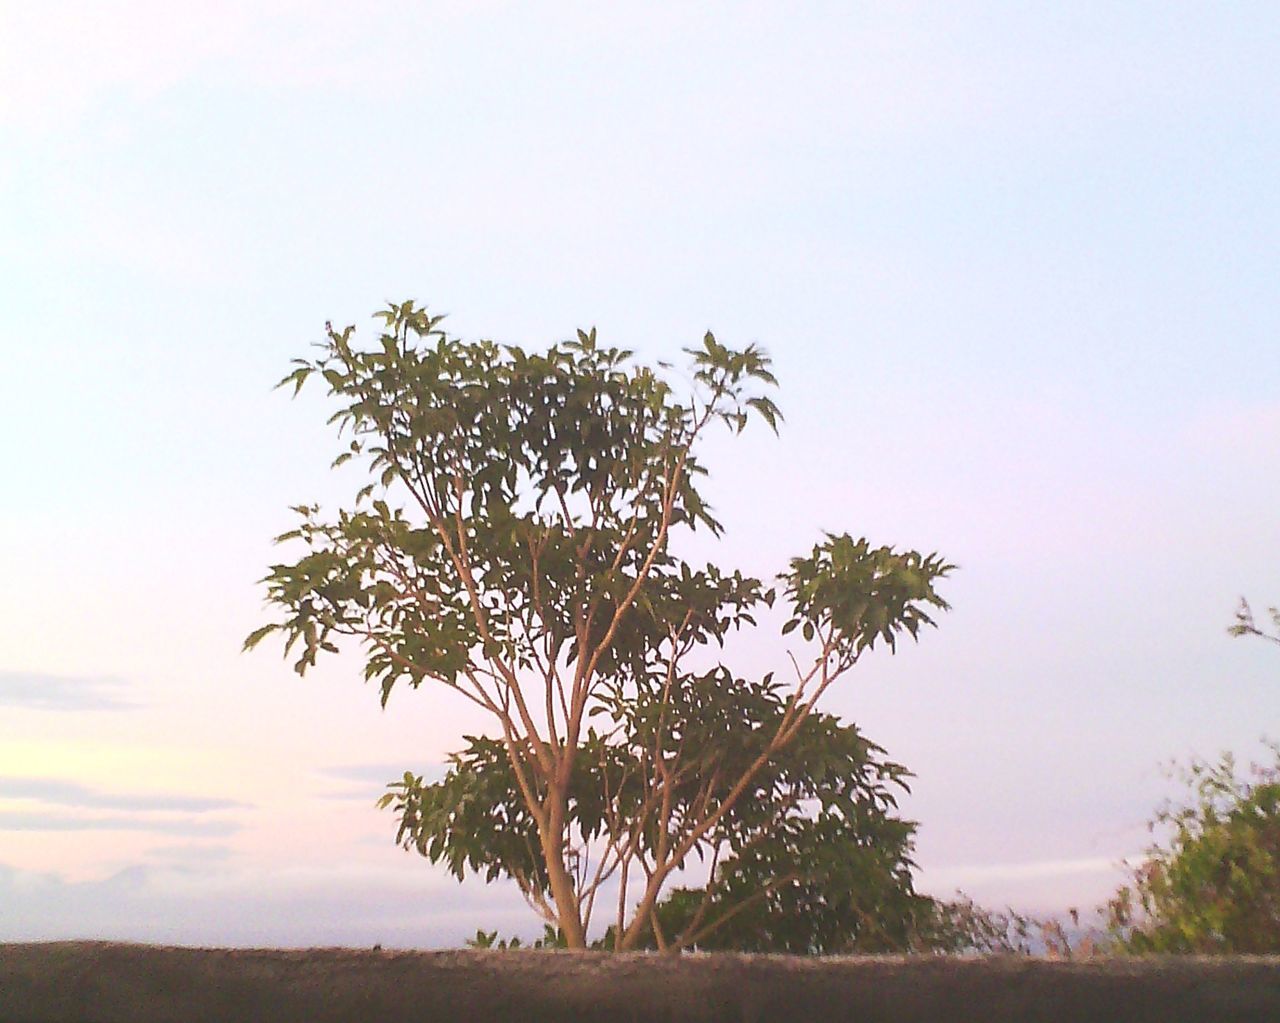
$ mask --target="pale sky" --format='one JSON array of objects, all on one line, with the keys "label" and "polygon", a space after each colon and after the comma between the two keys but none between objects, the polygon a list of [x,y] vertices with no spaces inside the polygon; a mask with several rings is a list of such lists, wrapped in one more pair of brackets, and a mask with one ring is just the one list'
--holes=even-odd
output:
[{"label": "pale sky", "polygon": [[[534,933],[540,928],[511,889],[456,882],[393,845],[394,818],[372,806],[386,780],[432,767],[482,723],[448,692],[396,693],[384,713],[351,656],[298,680],[271,645],[242,656],[240,640],[267,617],[258,585],[294,503],[347,501],[358,482],[326,469],[335,450],[318,394],[292,402],[271,388],[330,319],[370,335],[381,303],[412,297],[448,314],[455,334],[541,346],[595,324],[604,340],[668,359],[711,327],[726,344],[760,343],[774,356],[786,426],[709,446],[710,494],[728,530],[716,560],[767,576],[829,529],[943,553],[960,567],[943,591],[955,608],[918,646],[868,659],[827,703],[913,770],[921,887],[1042,913],[1101,902],[1148,839],[1143,824],[1170,786],[1160,764],[1194,753],[1256,755],[1262,734],[1280,737],[1280,650],[1225,635],[1238,597],[1280,602],[1280,302],[1280,8],[1271,3],[602,4],[0,3],[0,742],[0,939],[102,937],[188,943],[454,945],[480,927]],[[738,671],[770,670],[786,651],[772,634],[753,640]]]}]

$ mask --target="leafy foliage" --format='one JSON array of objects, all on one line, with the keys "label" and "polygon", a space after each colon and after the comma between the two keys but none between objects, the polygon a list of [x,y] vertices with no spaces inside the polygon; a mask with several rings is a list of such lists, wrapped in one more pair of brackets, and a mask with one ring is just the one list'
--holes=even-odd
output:
[{"label": "leafy foliage", "polygon": [[1234,636],[1256,636],[1280,645],[1280,609],[1274,606],[1267,608],[1267,614],[1271,621],[1271,631],[1267,631],[1266,627],[1258,624],[1248,601],[1242,598],[1236,613],[1236,621],[1227,631]]},{"label": "leafy foliage", "polygon": [[911,925],[924,901],[913,892],[910,853],[914,825],[892,815],[896,789],[905,790],[905,768],[875,758],[879,751],[849,726],[841,726],[828,716],[813,714],[790,748],[764,772],[764,783],[743,802],[745,820],[727,826],[721,861],[713,869],[713,883],[702,889],[677,889],[658,906],[647,937],[660,947],[669,940],[694,947],[803,953],[900,950],[909,946]]},{"label": "leafy foliage", "polygon": [[1119,949],[1139,953],[1280,953],[1280,746],[1272,746],[1275,763],[1255,769],[1252,779],[1239,778],[1232,755],[1226,754],[1214,765],[1196,759],[1182,772],[1191,794],[1187,803],[1163,806],[1152,823],[1153,829],[1168,830],[1168,843],[1151,846],[1146,862],[1135,870],[1131,883],[1121,889],[1109,905],[1110,929]]},{"label": "leafy foliage", "polygon": [[538,950],[566,949],[567,944],[563,931],[553,927],[549,924],[544,924],[543,936],[527,944],[518,937],[501,938],[496,930],[492,931],[477,930],[475,936],[466,941],[467,947],[481,949],[512,950],[526,948]]},{"label": "leafy foliage", "polygon": [[[715,884],[706,890],[677,889],[657,909],[658,933],[650,926],[641,942],[646,946],[733,947],[745,950],[808,951],[896,950],[910,946],[912,929],[931,901],[913,892],[910,853],[914,824],[892,816],[897,792],[906,790],[906,769],[880,758],[883,751],[829,715],[810,714],[794,742],[752,777],[751,786],[693,851],[710,864]],[[460,880],[470,871],[491,879],[506,876],[543,891],[547,885],[535,827],[498,741],[469,736],[467,749],[453,757],[445,779],[432,785],[411,774],[393,785],[383,804],[394,804],[400,823],[398,840],[435,862],[443,862]],[[784,703],[775,690],[736,679],[736,685],[694,688],[700,698],[675,712],[697,716],[670,730],[705,750],[672,794],[674,820],[692,820],[703,803],[722,800],[728,787],[758,755]],[[577,848],[586,848],[608,831],[610,810],[601,796],[629,786],[631,794],[619,800],[624,814],[641,802],[640,765],[643,750],[592,735],[583,748],[566,815]],[[738,728],[730,728],[735,708],[743,714]]]},{"label": "leafy foliage", "polygon": [[[442,684],[489,712],[495,735],[469,738],[444,782],[426,787],[411,772],[387,794],[400,820],[400,840],[455,871],[514,878],[530,903],[571,947],[581,947],[601,887],[615,880],[623,892],[615,925],[618,948],[637,945],[669,879],[696,858],[710,865],[710,884],[758,884],[767,865],[761,835],[779,826],[777,851],[863,825],[871,786],[869,747],[813,710],[820,695],[879,642],[891,648],[948,606],[933,587],[952,568],[937,556],[902,551],[831,533],[771,584],[709,564],[698,568],[675,555],[670,542],[674,529],[722,531],[699,489],[698,440],[716,423],[740,434],[753,417],[776,429],[782,417],[766,391],[776,385],[766,354],[754,346],[730,350],[708,333],[689,355],[692,390],[681,400],[656,370],[632,364],[630,352],[601,345],[592,330],[542,352],[448,337],[428,312],[407,301],[379,314],[386,328],[369,351],[353,345],[353,328],[328,329],[318,358],[300,360],[282,383],[297,390],[317,377],[339,405],[332,418],[344,442],[334,464],[360,460],[370,475],[351,506],[325,518],[314,504],[297,506],[298,525],[277,539],[303,548],[296,560],[274,565],[265,580],[269,599],[284,615],[248,636],[247,648],[280,631],[302,674],[346,638],[362,645],[365,678],[378,684],[384,706],[397,685]],[[787,651],[793,681],[741,677],[722,664],[694,665],[778,598],[790,607],[784,634],[799,629],[799,645]],[[832,772],[860,766],[840,787]],[[715,872],[721,861],[737,863],[739,874]]]}]

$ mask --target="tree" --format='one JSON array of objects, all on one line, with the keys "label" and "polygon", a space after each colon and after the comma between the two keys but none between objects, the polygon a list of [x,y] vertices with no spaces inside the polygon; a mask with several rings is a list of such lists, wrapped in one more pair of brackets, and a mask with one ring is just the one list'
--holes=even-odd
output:
[{"label": "tree", "polygon": [[[748,793],[726,813],[710,845],[709,881],[704,887],[672,889],[658,904],[634,947],[665,949],[695,948],[827,954],[921,950],[945,944],[936,901],[915,891],[911,872],[914,823],[893,817],[897,793],[906,790],[906,769],[882,758],[884,751],[829,715],[813,712],[792,742],[754,776]],[[535,823],[525,805],[500,742],[469,736],[467,750],[453,756],[445,779],[430,785],[410,772],[383,799],[400,816],[399,842],[436,862],[443,862],[460,881],[468,872],[516,879],[528,891],[545,887]],[[729,783],[759,754],[783,709],[782,698],[723,675],[714,690],[698,680],[688,690],[693,699],[671,701],[672,730],[689,746],[704,748],[725,779],[712,797],[721,800]],[[623,709],[625,741],[589,739],[569,797],[568,824],[578,849],[615,825],[605,819],[600,793],[612,791],[648,740]],[[678,815],[686,815],[702,789],[697,773],[672,789]],[[741,745],[735,757],[722,744],[737,720]],[[625,812],[641,798],[639,785],[618,801]],[[614,948],[619,932],[616,921],[598,944]]]},{"label": "tree", "polygon": [[1152,845],[1146,861],[1134,871],[1131,883],[1121,888],[1108,907],[1111,932],[1119,949],[1139,953],[1280,953],[1280,745],[1270,747],[1276,762],[1255,769],[1252,778],[1238,778],[1233,756],[1225,753],[1215,765],[1196,759],[1181,773],[1191,792],[1187,802],[1163,806],[1152,822],[1153,829],[1168,829],[1168,843]]},{"label": "tree", "polygon": [[[816,701],[870,649],[933,624],[929,611],[948,607],[934,586],[952,568],[940,558],[829,533],[767,588],[762,580],[681,559],[671,541],[680,530],[722,531],[699,490],[698,443],[716,423],[739,435],[754,416],[776,429],[780,414],[766,390],[776,385],[767,356],[755,346],[733,351],[708,333],[691,357],[691,393],[681,401],[657,370],[632,363],[632,353],[598,344],[594,330],[541,352],[447,337],[437,317],[407,301],[378,314],[385,325],[376,347],[359,350],[351,329],[328,329],[317,358],[298,360],[283,385],[321,377],[338,407],[332,418],[345,445],[334,464],[360,458],[371,474],[350,507],[325,520],[316,505],[297,506],[299,524],[278,539],[304,548],[295,561],[270,567],[267,596],[285,615],[248,636],[246,648],[279,630],[302,675],[345,637],[361,644],[365,679],[378,682],[384,706],[396,685],[440,684],[486,710],[496,734],[469,739],[444,786],[424,786],[410,773],[389,795],[401,817],[401,835],[431,856],[516,881],[530,904],[574,947],[584,947],[596,899],[607,884],[618,886],[614,947],[633,948],[657,925],[656,908],[669,882],[696,859],[710,865],[710,888],[728,881],[718,862],[743,856],[810,798],[802,776],[827,756],[843,768],[867,753],[815,712]],[[774,603],[780,593],[788,608],[790,680],[739,677],[707,653]],[[493,825],[471,840],[478,813]]]}]

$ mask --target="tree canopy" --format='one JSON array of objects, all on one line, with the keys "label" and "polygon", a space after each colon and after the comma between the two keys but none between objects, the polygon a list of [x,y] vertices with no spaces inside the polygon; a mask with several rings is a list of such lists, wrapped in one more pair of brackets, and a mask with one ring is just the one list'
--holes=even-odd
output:
[{"label": "tree canopy", "polygon": [[[408,301],[380,313],[385,328],[372,348],[357,348],[351,327],[335,330],[281,382],[298,389],[315,376],[325,383],[343,446],[334,464],[359,459],[370,473],[348,507],[326,517],[316,505],[297,505],[298,525],[278,538],[298,551],[297,559],[272,566],[266,580],[268,599],[283,615],[247,637],[247,648],[279,630],[300,674],[345,639],[360,645],[366,679],[378,683],[384,706],[397,685],[441,685],[486,710],[494,734],[468,738],[444,782],[428,786],[410,772],[386,796],[400,818],[400,840],[455,870],[511,879],[569,947],[584,947],[598,894],[610,891],[613,947],[634,948],[651,939],[672,949],[705,942],[728,917],[806,904],[799,860],[856,838],[867,850],[855,863],[820,867],[901,878],[911,828],[886,814],[903,772],[852,729],[814,710],[818,699],[872,647],[918,634],[946,604],[934,587],[952,568],[941,558],[831,532],[792,560],[774,583],[680,557],[671,540],[680,531],[723,531],[700,490],[699,442],[717,424],[739,435],[753,418],[778,427],[769,358],[757,346],[729,349],[709,333],[689,350],[689,393],[679,397],[659,367],[636,365],[631,352],[599,344],[594,330],[540,352],[449,337],[429,312]],[[721,662],[725,641],[778,601],[785,606],[781,663],[763,674],[737,673]],[[678,927],[661,897],[697,863],[707,872],[699,906]]]}]

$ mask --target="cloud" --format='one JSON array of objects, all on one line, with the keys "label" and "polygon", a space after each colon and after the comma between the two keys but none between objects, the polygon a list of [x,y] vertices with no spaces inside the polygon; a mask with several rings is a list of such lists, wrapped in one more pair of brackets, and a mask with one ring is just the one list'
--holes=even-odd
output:
[{"label": "cloud", "polygon": [[[402,778],[406,770],[412,770],[417,774],[420,770],[403,762],[395,763],[377,763],[334,765],[321,768],[316,772],[328,779],[351,783],[374,784],[381,787],[388,783]],[[429,765],[420,771],[425,775],[438,765]]]},{"label": "cloud", "polygon": [[244,808],[249,804],[226,799],[175,793],[144,793],[136,794],[103,792],[76,783],[55,779],[0,776],[0,798],[32,799],[63,806],[97,809],[199,813]]},{"label": "cloud", "polygon": [[1068,906],[1088,907],[1102,904],[1126,878],[1123,862],[1119,858],[1090,856],[1068,859],[1055,859],[1002,863],[978,863],[922,869],[919,873],[918,889],[943,898],[950,897],[950,893],[960,891],[980,904],[990,906],[1011,906],[1022,912],[1037,914],[1056,914]]},{"label": "cloud", "polygon": [[1108,857],[1086,857],[1084,858],[998,864],[978,864],[933,868],[927,871],[928,878],[936,884],[942,882],[962,885],[967,883],[996,879],[1024,880],[1044,878],[1056,878],[1082,874],[1113,874],[1117,867],[1116,859]]},{"label": "cloud", "polygon": [[479,927],[532,937],[542,929],[511,884],[458,883],[442,870],[408,858],[393,866],[354,865],[317,868],[238,869],[211,862],[202,870],[138,862],[102,880],[72,882],[50,873],[22,870],[0,864],[0,941],[90,938],[204,945],[301,947],[325,945],[404,947],[457,947]]},{"label": "cloud", "polygon": [[229,845],[217,843],[198,843],[194,842],[160,846],[149,849],[147,855],[151,858],[160,861],[174,869],[190,870],[210,864],[229,861],[233,855],[233,849]]},{"label": "cloud", "polygon": [[187,836],[192,835],[226,836],[240,830],[241,825],[232,821],[189,818],[175,819],[160,819],[139,815],[119,815],[82,818],[44,812],[0,811],[0,831],[135,831],[154,832]]},{"label": "cloud", "polygon": [[355,800],[364,801],[378,797],[385,791],[388,784],[402,779],[406,769],[422,775],[424,781],[430,784],[443,779],[447,769],[445,765],[437,764],[414,765],[406,762],[335,765],[320,768],[316,773],[327,780],[340,782],[344,787],[320,793],[321,798],[335,800]]},{"label": "cloud", "polygon": [[45,673],[4,671],[0,673],[0,706],[53,711],[91,711],[102,710],[115,711],[136,709],[139,705],[120,694],[128,685],[117,678],[86,676],[82,677],[64,676]]}]

